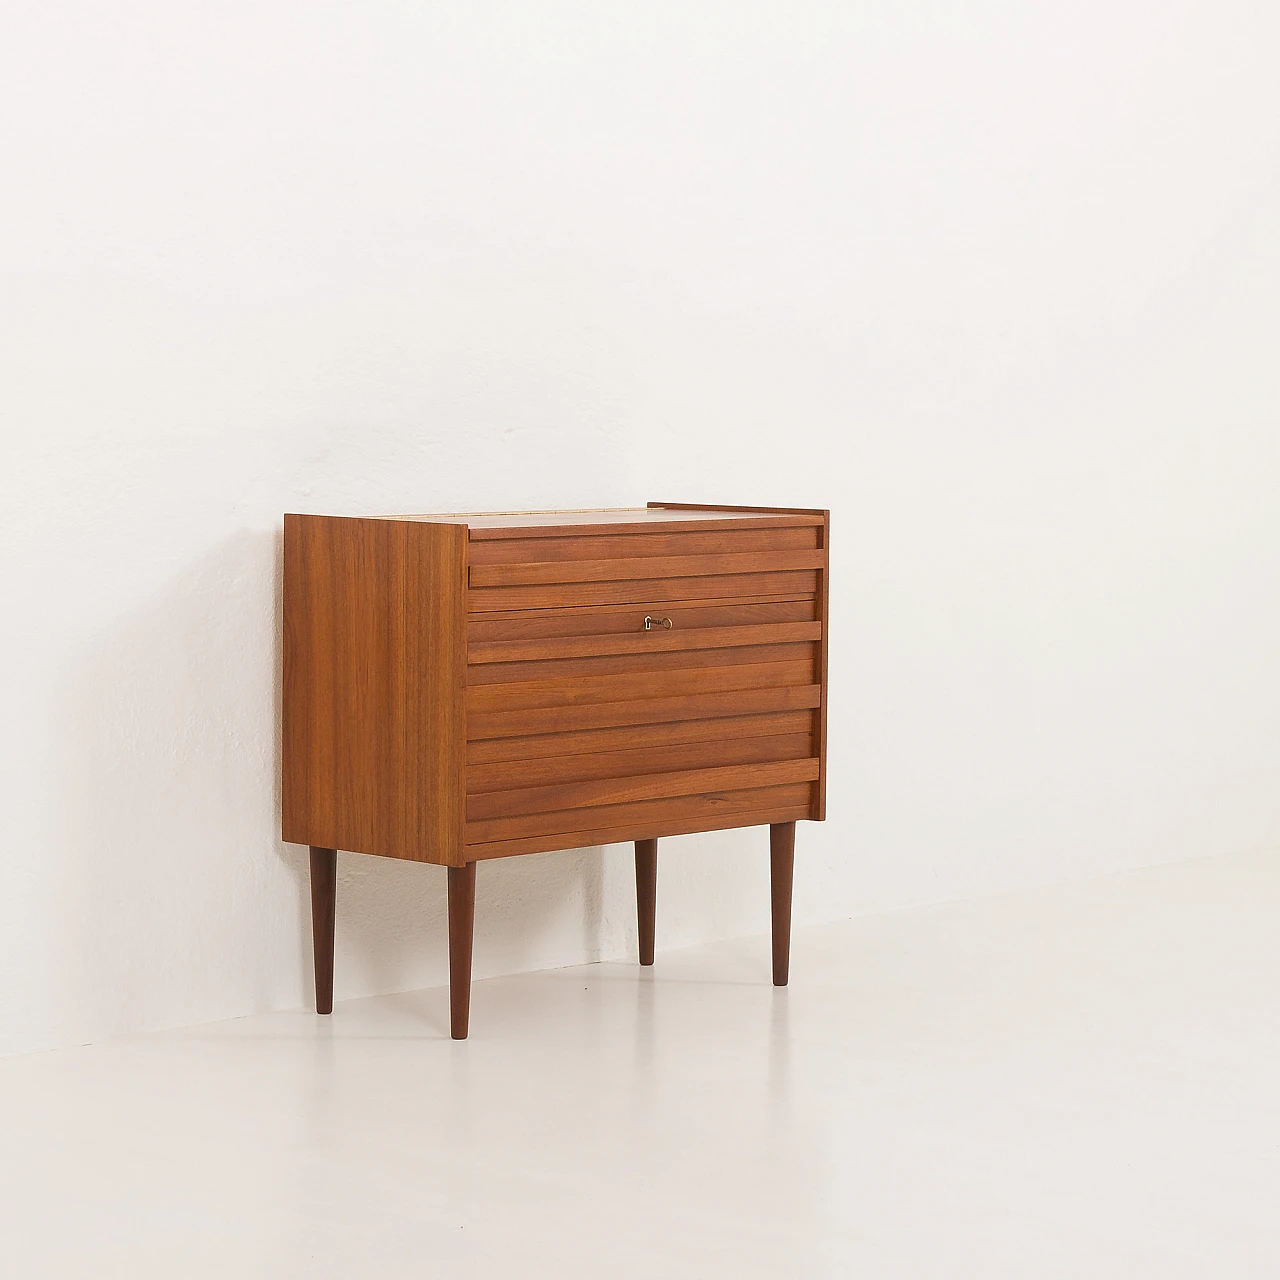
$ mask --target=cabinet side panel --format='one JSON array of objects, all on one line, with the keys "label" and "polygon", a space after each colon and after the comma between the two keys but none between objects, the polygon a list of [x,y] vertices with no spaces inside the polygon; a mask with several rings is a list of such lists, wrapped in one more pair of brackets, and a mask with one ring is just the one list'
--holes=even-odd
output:
[{"label": "cabinet side panel", "polygon": [[307,716],[309,675],[309,620],[302,562],[302,517],[286,515],[284,521],[283,625],[282,630],[283,665],[281,757],[282,779],[282,838],[288,842],[307,843],[309,796],[308,744],[310,733]]},{"label": "cabinet side panel", "polygon": [[462,732],[449,736],[461,715],[462,548],[466,529],[395,521],[299,516],[286,518],[283,767],[284,839],[295,842],[429,862],[457,861],[460,842]]},{"label": "cabinet side panel", "polygon": [[333,828],[333,723],[336,716],[334,678],[334,574],[330,572],[330,522],[318,517],[286,515],[284,524],[282,762],[282,834],[285,841],[323,845]]}]

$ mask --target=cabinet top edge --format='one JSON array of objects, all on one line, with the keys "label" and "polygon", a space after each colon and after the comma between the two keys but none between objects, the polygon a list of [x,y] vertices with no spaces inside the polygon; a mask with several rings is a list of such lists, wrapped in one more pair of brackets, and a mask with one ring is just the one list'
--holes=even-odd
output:
[{"label": "cabinet top edge", "polygon": [[444,524],[466,526],[471,539],[485,539],[540,536],[579,535],[594,531],[609,532],[621,529],[657,528],[676,531],[682,526],[700,527],[712,522],[722,527],[809,526],[823,524],[822,514],[783,509],[746,511],[732,508],[688,508],[639,507],[541,511],[417,514],[382,514],[373,516],[339,517],[327,516],[323,518],[348,518]]}]

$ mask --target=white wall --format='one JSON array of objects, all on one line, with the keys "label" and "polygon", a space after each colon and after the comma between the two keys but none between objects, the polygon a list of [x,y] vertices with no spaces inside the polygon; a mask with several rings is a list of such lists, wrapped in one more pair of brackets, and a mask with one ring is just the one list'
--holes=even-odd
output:
[{"label": "white wall", "polygon": [[[1280,89],[1276,6],[1239,0],[814,4],[150,3],[7,3],[0,19],[0,322],[3,546],[0,1050],[18,1051],[304,1003],[309,982],[302,851],[277,842],[279,523],[283,510],[353,512],[643,503],[647,498],[829,505],[835,514],[830,822],[800,832],[799,920],[1280,843],[1280,391]],[[480,870],[478,974],[630,953],[633,901],[627,850],[523,858]],[[443,871],[345,855],[340,862],[338,997],[444,981]],[[766,928],[765,837],[746,832],[668,842],[662,858],[660,946]]]}]

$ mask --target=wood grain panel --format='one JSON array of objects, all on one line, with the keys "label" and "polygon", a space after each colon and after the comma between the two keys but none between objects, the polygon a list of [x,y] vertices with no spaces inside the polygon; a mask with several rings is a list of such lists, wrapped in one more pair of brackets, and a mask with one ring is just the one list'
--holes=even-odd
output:
[{"label": "wood grain panel", "polygon": [[584,561],[566,560],[471,566],[469,582],[472,587],[501,587],[542,584],[611,582],[629,579],[702,577],[768,573],[823,568],[824,556],[818,549],[739,553],[734,552],[691,556],[622,558]]},{"label": "wood grain panel", "polygon": [[[658,601],[643,609],[631,604],[604,605],[589,609],[539,611],[500,617],[473,617],[467,621],[468,644],[472,647],[494,643],[553,638],[616,635],[644,636],[661,643],[702,630],[740,628],[755,625],[813,622],[818,618],[817,603],[813,594],[764,603],[728,603],[701,605],[690,602]],[[673,630],[659,633],[642,631],[645,612],[673,618]]]},{"label": "wood grain panel", "polygon": [[647,557],[701,555],[733,552],[811,550],[819,547],[819,528],[810,526],[724,530],[718,527],[705,531],[687,533],[639,532],[608,536],[527,537],[474,542],[468,551],[471,566],[564,560],[600,560]]},{"label": "wood grain panel", "polygon": [[461,857],[465,659],[464,599],[466,537],[463,527],[413,522],[291,515],[285,517],[283,756],[283,838],[290,842],[456,865]]},{"label": "wood grain panel", "polygon": [[466,811],[468,823],[489,819],[619,805],[631,802],[755,789],[817,779],[818,760],[804,759],[649,774],[637,777],[597,779],[468,796]]},{"label": "wood grain panel", "polygon": [[[533,759],[519,759],[486,764],[468,763],[466,774],[467,795],[606,778],[620,778],[733,765],[809,759],[814,756],[815,738],[807,727],[800,732],[733,738],[713,738],[674,745],[665,739],[658,745],[551,755]],[[805,718],[813,713],[787,713]],[[724,726],[728,721],[713,722]]]},{"label": "wood grain panel", "polygon": [[819,681],[825,690],[818,716],[818,750],[823,770],[814,792],[808,818],[823,821],[826,815],[827,775],[826,767],[827,749],[827,721],[829,666],[828,622],[829,616],[829,587],[830,511],[825,509],[765,508],[750,506],[722,506],[661,502],[649,502],[649,508],[671,518],[731,512],[741,515],[767,513],[774,515],[784,512],[795,517],[809,517],[821,526],[820,546],[828,554],[827,565],[821,572],[818,593],[818,607],[823,629],[819,657]]},{"label": "wood grain panel", "polygon": [[813,594],[818,588],[818,572],[811,570],[682,578],[643,578],[624,581],[569,583],[529,586],[474,588],[467,594],[471,612],[577,607],[614,603],[640,603],[652,610],[650,602],[690,599],[724,599]]},{"label": "wood grain panel", "polygon": [[627,749],[675,749],[682,744],[726,743],[812,732],[815,726],[815,711],[806,709],[645,724],[630,724],[626,726],[474,740],[468,742],[466,750],[468,787],[478,766],[501,763],[542,762],[565,756],[567,768],[578,758]]},{"label": "wood grain panel", "polygon": [[802,782],[778,786],[644,800],[619,804],[466,822],[465,835],[467,845],[530,836],[573,833],[596,828],[638,829],[644,822],[701,818],[706,819],[716,814],[741,813],[793,805],[808,806],[811,783]]},{"label": "wood grain panel", "polygon": [[817,707],[821,700],[821,687],[815,685],[739,690],[720,693],[675,696],[567,707],[549,707],[512,711],[467,712],[467,735],[469,739],[495,738],[560,733],[617,726],[661,723]]},{"label": "wood grain panel", "polygon": [[526,681],[610,674],[657,672],[694,668],[710,668],[788,662],[815,662],[818,647],[812,643],[800,643],[716,649],[661,651],[646,653],[614,654],[596,657],[574,658],[467,666],[467,685],[514,684]]},{"label": "wood grain panel", "polygon": [[790,686],[806,686],[814,683],[812,657],[802,661],[751,664],[722,668],[684,668],[668,671],[532,680],[511,684],[470,686],[466,693],[467,712],[512,711],[540,708],[566,708],[680,695]]},{"label": "wood grain panel", "polygon": [[819,640],[822,628],[816,621],[721,627],[698,627],[689,631],[659,628],[602,635],[552,637],[543,639],[469,644],[467,661],[471,664],[504,664],[612,655],[645,655],[678,651],[799,643]]},{"label": "wood grain panel", "polygon": [[587,848],[646,839],[656,839],[707,831],[770,825],[804,819],[808,814],[808,803],[793,804],[780,807],[740,812],[708,811],[681,818],[633,818],[624,826],[594,829],[566,834],[553,834],[465,845],[465,855],[471,861],[576,848]]},{"label": "wood grain panel", "polygon": [[[753,810],[755,820],[777,822],[825,815],[825,777],[829,515],[825,512],[663,506],[644,511],[364,520],[295,516],[286,517],[282,779],[284,835],[294,842],[460,865],[469,857],[582,843],[551,832],[474,843],[465,823],[465,769],[479,770],[473,796],[523,791],[528,803],[564,802],[527,796],[542,789],[800,761],[818,769],[798,803],[775,803]],[[666,815],[591,828],[649,840],[696,818]],[[611,793],[601,787],[576,798],[591,811],[697,797],[657,796],[586,804]],[[741,824],[735,812],[698,816],[695,829]],[[643,614],[673,618],[672,631],[641,632]],[[536,815],[512,812],[481,819],[502,822]],[[470,556],[482,585],[466,587]],[[481,704],[468,711],[467,679]]]}]

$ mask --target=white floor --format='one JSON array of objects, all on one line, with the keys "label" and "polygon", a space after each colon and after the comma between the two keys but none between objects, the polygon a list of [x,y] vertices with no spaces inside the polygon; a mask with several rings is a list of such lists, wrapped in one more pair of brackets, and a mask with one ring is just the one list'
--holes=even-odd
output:
[{"label": "white floor", "polygon": [[1222,1280],[1280,1276],[1280,857],[1207,860],[982,901],[915,909],[796,933],[790,989],[772,989],[764,938],[659,955],[654,970],[608,964],[477,983],[469,1043],[448,1041],[444,990],[344,1003],[330,1019],[292,1012],[0,1062],[0,1276],[27,1277],[762,1277],[1211,1277]]}]

